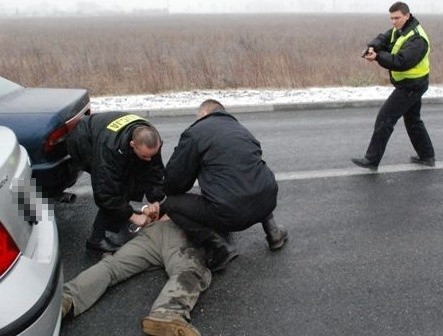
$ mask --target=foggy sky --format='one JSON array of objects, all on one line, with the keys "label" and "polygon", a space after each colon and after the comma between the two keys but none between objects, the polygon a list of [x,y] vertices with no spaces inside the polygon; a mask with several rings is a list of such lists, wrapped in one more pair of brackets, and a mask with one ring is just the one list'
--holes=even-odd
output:
[{"label": "foggy sky", "polygon": [[[354,13],[387,13],[389,6],[396,1],[390,0],[367,1],[363,0],[225,0],[98,0],[73,0],[69,1],[53,0],[20,0],[16,1],[6,0],[0,0],[0,15],[54,15],[67,13],[82,14],[92,14],[105,11],[120,12],[130,12],[140,10],[167,10],[171,13],[232,13],[237,12],[241,13],[262,12],[301,12],[324,13],[341,12]],[[404,0],[410,7],[412,13],[443,13],[443,2],[434,0]]]}]

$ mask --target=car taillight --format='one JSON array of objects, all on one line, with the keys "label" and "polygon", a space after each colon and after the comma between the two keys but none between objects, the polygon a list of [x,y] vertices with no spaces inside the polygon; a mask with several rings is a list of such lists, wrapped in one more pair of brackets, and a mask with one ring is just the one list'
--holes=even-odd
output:
[{"label": "car taillight", "polygon": [[7,270],[13,265],[15,261],[18,257],[20,253],[20,251],[17,246],[13,240],[2,224],[0,222],[0,277],[2,277]]},{"label": "car taillight", "polygon": [[85,113],[84,109],[72,118],[65,122],[66,123],[51,133],[46,140],[44,147],[45,152],[50,152],[58,144],[66,140],[68,133],[77,125],[80,120],[84,115],[89,115],[90,113],[89,108]]},{"label": "car taillight", "polygon": [[44,148],[45,152],[49,152],[58,144],[65,140],[68,133],[68,129],[64,124],[63,126],[57,129],[49,135],[44,145]]}]

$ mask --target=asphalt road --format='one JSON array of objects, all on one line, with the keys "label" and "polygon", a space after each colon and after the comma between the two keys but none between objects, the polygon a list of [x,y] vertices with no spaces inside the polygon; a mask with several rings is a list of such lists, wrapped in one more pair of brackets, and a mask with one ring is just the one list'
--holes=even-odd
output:
[{"label": "asphalt road", "polygon": [[[402,123],[397,124],[378,174],[371,174],[351,164],[350,157],[363,155],[371,134],[377,108],[362,108],[268,113],[239,114],[238,118],[252,131],[261,142],[267,162],[279,176],[279,202],[275,212],[276,220],[288,229],[291,241],[279,252],[269,252],[261,227],[257,226],[235,235],[236,245],[241,255],[222,273],[214,275],[212,286],[201,297],[193,313],[193,324],[206,336],[375,335],[441,335],[443,331],[443,268],[441,264],[443,249],[442,203],[443,187],[443,167],[439,161],[436,169],[412,170],[417,167],[407,162],[413,152]],[[63,321],[61,335],[141,335],[140,318],[146,315],[165,281],[165,272],[159,271],[143,273],[109,290],[91,310],[73,320]],[[70,279],[102,257],[98,254],[89,252],[84,247],[96,210],[90,188],[89,177],[86,173],[72,190],[77,192],[77,202],[73,204],[55,204],[66,279]],[[164,142],[163,155],[166,163],[182,130],[192,122],[192,117],[155,118],[151,121],[160,129]],[[443,105],[432,105],[423,107],[423,117],[435,146],[437,160],[443,156]]]}]

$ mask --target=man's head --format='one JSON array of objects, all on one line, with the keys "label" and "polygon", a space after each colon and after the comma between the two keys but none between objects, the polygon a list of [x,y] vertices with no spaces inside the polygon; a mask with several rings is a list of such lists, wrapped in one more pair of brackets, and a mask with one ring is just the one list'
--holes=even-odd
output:
[{"label": "man's head", "polygon": [[208,99],[203,102],[199,107],[198,111],[197,112],[197,119],[199,119],[217,110],[225,111],[224,107],[221,103],[216,100],[212,99]]},{"label": "man's head", "polygon": [[407,4],[402,2],[395,2],[389,9],[390,16],[391,22],[394,28],[398,30],[402,28],[408,20],[410,17],[410,13],[409,8]]},{"label": "man's head", "polygon": [[162,142],[160,136],[158,132],[154,127],[144,126],[137,126],[134,130],[132,136],[132,140],[130,141],[130,145],[136,155],[142,160],[149,161],[159,152]]}]

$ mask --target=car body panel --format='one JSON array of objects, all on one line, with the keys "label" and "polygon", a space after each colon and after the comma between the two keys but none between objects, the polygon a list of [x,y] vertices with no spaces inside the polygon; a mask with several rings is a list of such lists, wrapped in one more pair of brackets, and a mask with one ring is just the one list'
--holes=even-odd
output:
[{"label": "car body panel", "polygon": [[83,115],[90,114],[90,99],[87,90],[83,89],[39,88],[26,88],[0,77],[0,125],[6,126],[14,131],[20,144],[25,147],[31,160],[33,175],[43,190],[50,196],[61,194],[63,190],[75,183],[80,173],[80,168],[73,163],[71,158],[68,154],[66,146],[66,136],[61,137],[60,142],[55,144],[50,151],[45,149],[49,137],[55,130],[65,128],[67,122]]},{"label": "car body panel", "polygon": [[[42,147],[43,145],[42,140],[46,139],[53,130],[63,126],[64,122],[70,119],[79,111],[89,104],[88,95],[86,90],[67,89],[20,89],[0,99],[0,123],[14,130],[21,144],[31,153],[30,155],[32,162],[45,160],[45,154]],[[38,129],[31,127],[37,124],[42,125]]]},{"label": "car body panel", "polygon": [[[15,180],[30,180],[31,174],[29,167],[29,160],[25,149],[19,145],[15,136],[11,130],[4,127],[0,127],[0,138],[2,142],[2,146],[0,146],[0,205],[4,205],[11,204],[11,194],[5,191],[10,188],[11,183]],[[24,251],[27,245],[32,230],[32,226],[15,225],[16,217],[17,215],[15,211],[0,211],[0,221],[6,228],[21,251]],[[9,158],[6,160],[1,158]]]},{"label": "car body panel", "polygon": [[[59,248],[58,233],[52,205],[38,192],[31,177],[31,169],[26,151],[18,142],[13,132],[5,127],[0,126],[0,137],[2,141],[0,152],[0,223],[6,230],[19,249],[20,253],[14,263],[0,277],[0,335],[28,335],[37,336],[58,335],[60,328],[60,310],[63,280]],[[31,209],[33,221],[29,219],[27,208]]]}]

